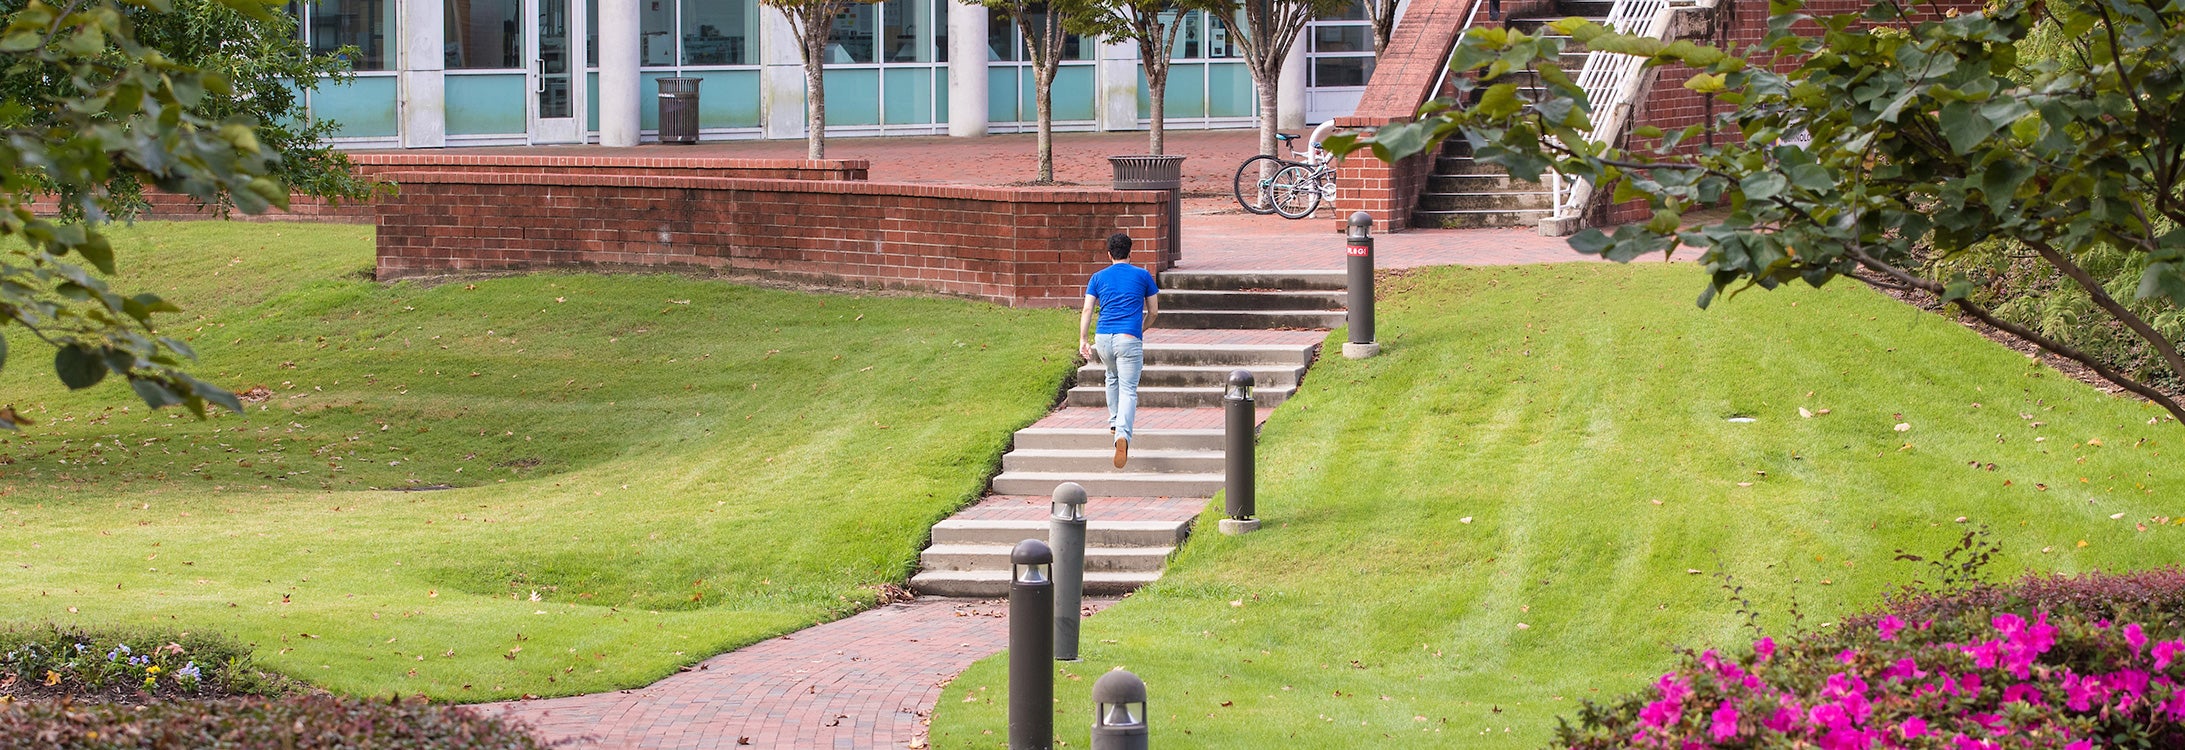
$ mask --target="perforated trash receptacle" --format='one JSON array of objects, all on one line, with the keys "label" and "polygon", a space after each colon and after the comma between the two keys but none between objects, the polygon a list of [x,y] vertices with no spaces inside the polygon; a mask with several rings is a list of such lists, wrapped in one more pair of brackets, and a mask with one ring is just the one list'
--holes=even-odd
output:
[{"label": "perforated trash receptacle", "polygon": [[1181,162],[1187,157],[1180,155],[1128,155],[1109,157],[1113,171],[1114,190],[1180,190],[1181,176]]},{"label": "perforated trash receptacle", "polygon": [[664,143],[694,144],[698,142],[699,86],[701,79],[681,77],[658,78],[658,106],[659,140]]},{"label": "perforated trash receptacle", "polygon": [[1181,163],[1187,157],[1180,155],[1121,155],[1108,157],[1113,171],[1113,189],[1120,190],[1166,191],[1169,197],[1170,211],[1166,234],[1168,242],[1166,257],[1173,259],[1180,258],[1181,228],[1180,213]]}]

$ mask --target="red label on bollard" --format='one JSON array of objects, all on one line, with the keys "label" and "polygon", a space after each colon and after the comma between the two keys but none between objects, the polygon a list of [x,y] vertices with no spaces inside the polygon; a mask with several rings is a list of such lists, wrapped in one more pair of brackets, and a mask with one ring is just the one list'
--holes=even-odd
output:
[{"label": "red label on bollard", "polygon": [[1363,245],[1349,245],[1347,248],[1347,255],[1354,257],[1361,257],[1370,255],[1370,247]]}]

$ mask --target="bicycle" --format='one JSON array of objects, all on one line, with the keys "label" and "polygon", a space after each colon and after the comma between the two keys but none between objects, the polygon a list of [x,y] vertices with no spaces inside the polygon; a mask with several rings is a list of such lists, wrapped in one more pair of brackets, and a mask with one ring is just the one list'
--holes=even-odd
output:
[{"label": "bicycle", "polygon": [[1291,144],[1298,136],[1291,134],[1277,134],[1276,138],[1291,149],[1292,159],[1287,160],[1264,154],[1246,159],[1237,170],[1233,187],[1234,195],[1241,206],[1251,214],[1277,214],[1289,219],[1300,219],[1312,214],[1323,200],[1331,202],[1335,199],[1335,170],[1330,153],[1318,145],[1332,127],[1332,123],[1325,123],[1315,131],[1306,149],[1300,152]]}]

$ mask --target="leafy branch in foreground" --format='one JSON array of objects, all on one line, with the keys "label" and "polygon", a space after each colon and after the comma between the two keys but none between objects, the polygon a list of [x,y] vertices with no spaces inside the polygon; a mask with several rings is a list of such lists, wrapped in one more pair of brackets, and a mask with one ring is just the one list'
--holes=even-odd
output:
[{"label": "leafy branch in foreground", "polygon": [[[287,204],[289,191],[278,177],[282,151],[260,142],[257,119],[239,111],[214,120],[207,103],[233,99],[237,88],[227,76],[179,61],[158,46],[139,41],[138,21],[176,12],[168,0],[73,0],[62,5],[30,0],[8,12],[0,31],[0,70],[41,72],[43,85],[31,94],[0,100],[0,326],[18,326],[55,350],[54,371],[72,389],[92,387],[112,374],[126,378],[137,396],[153,408],[180,405],[203,417],[207,401],[239,412],[237,397],[184,371],[183,363],[196,357],[187,343],[157,333],[153,316],[178,309],[155,294],[123,294],[101,278],[116,273],[114,251],[99,225],[128,211],[134,187],[144,185],[252,213]],[[277,3],[272,0],[216,0],[220,5],[251,18],[271,20]],[[60,217],[37,215],[31,205],[41,194],[61,197]],[[0,409],[0,427],[12,429],[26,422],[11,409]],[[0,339],[0,368],[6,364],[6,344]]]},{"label": "leafy branch in foreground", "polygon": [[[1338,153],[1364,148],[1391,162],[1421,152],[1449,137],[1465,137],[1478,159],[1530,180],[1550,170],[1600,186],[1616,201],[1645,200],[1653,212],[1648,222],[1576,234],[1573,248],[1620,262],[1685,245],[1700,247],[1709,282],[1697,301],[1703,308],[1723,292],[1801,281],[1817,287],[1843,274],[1879,287],[1926,292],[2000,332],[2079,363],[2185,421],[2185,409],[2168,394],[2061,340],[2007,319],[1974,297],[1975,286],[1951,260],[1998,240],[2018,244],[2089,296],[2096,310],[2148,345],[2168,371],[2185,379],[2185,361],[2173,342],[2086,269],[2089,256],[2120,251],[2147,259],[2134,301],[2185,306],[2185,117],[2185,34],[2185,6],[2141,0],[1997,0],[1980,12],[1927,18],[1894,0],[1876,0],[1859,15],[1810,16],[1798,0],[1778,0],[1762,43],[1739,50],[1621,35],[1577,18],[1550,26],[1593,49],[1643,56],[1650,67],[1681,65],[1695,71],[1684,85],[1733,107],[1709,123],[1669,132],[1649,127],[1634,128],[1635,147],[1594,143],[1591,103],[1557,60],[1561,42],[1501,28],[1468,32],[1452,63],[1466,107],[1442,99],[1423,108],[1416,122],[1386,126],[1368,139],[1334,141]],[[2069,52],[2049,59],[2021,59],[2020,43],[2042,26],[2060,30]],[[1719,222],[1684,226],[1686,211],[1721,205],[1729,211]],[[1703,147],[1695,143],[1709,129],[1728,137]]]}]

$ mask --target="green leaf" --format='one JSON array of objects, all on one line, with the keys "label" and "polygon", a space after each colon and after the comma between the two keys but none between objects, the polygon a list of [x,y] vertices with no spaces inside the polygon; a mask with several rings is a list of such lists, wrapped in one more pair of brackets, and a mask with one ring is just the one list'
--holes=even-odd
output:
[{"label": "green leaf", "polygon": [[77,345],[66,345],[56,351],[55,370],[62,383],[72,390],[78,390],[96,385],[108,374],[108,368],[98,353]]},{"label": "green leaf", "polygon": [[1498,83],[1489,87],[1475,106],[1475,110],[1491,118],[1501,119],[1517,113],[1523,105],[1517,96],[1515,83]]},{"label": "green leaf", "polygon": [[34,50],[40,47],[43,42],[42,36],[33,29],[22,29],[0,36],[0,52],[11,53],[19,53]]},{"label": "green leaf", "polygon": [[1971,102],[1957,101],[1944,106],[1938,117],[1939,123],[1954,153],[1960,155],[1968,154],[1996,131],[1997,125],[1980,112],[1980,108]]},{"label": "green leaf", "polygon": [[183,404],[184,399],[172,391],[166,384],[150,378],[131,378],[130,383],[131,387],[145,404],[154,409]]},{"label": "green leaf", "polygon": [[103,273],[111,275],[116,273],[114,262],[114,250],[102,234],[91,234],[74,247],[75,252],[96,268]]},{"label": "green leaf", "polygon": [[1748,200],[1767,200],[1780,194],[1788,185],[1788,181],[1783,175],[1772,172],[1761,172],[1746,176],[1740,182],[1740,188]]},{"label": "green leaf", "polygon": [[1613,244],[1612,240],[1598,228],[1587,228],[1569,237],[1568,243],[1573,249],[1582,254],[1593,255],[1603,255]]},{"label": "green leaf", "polygon": [[1386,161],[1395,161],[1423,152],[1430,143],[1432,130],[1428,123],[1396,123],[1382,127],[1370,137],[1376,155]]}]

